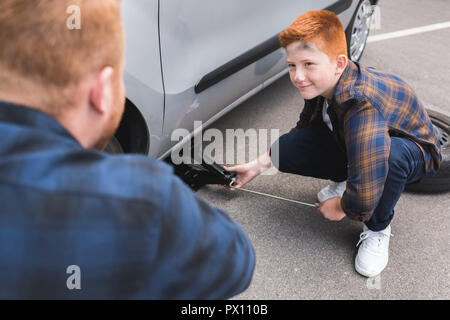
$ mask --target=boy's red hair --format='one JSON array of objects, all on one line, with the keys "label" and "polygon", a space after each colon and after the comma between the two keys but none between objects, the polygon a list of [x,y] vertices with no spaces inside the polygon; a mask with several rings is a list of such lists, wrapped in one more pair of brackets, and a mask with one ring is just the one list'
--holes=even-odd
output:
[{"label": "boy's red hair", "polygon": [[286,29],[279,34],[280,45],[285,48],[293,42],[298,41],[306,43],[311,42],[316,44],[317,48],[327,54],[332,62],[341,54],[348,56],[347,55],[347,43],[344,29],[337,15],[332,12],[325,10],[316,10],[314,11],[310,11],[300,16]]}]

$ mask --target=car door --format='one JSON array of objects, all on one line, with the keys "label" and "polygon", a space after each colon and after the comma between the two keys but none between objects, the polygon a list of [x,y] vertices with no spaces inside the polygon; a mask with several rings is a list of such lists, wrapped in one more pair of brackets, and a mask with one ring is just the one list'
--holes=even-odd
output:
[{"label": "car door", "polygon": [[[291,0],[231,0],[225,1],[203,0],[169,0],[160,2],[160,32],[162,65],[165,94],[164,124],[162,142],[163,149],[167,150],[176,143],[170,139],[172,131],[177,128],[184,128],[191,132],[194,128],[194,121],[201,121],[207,125],[262,88],[269,82],[279,77],[286,68],[284,50],[279,48],[277,34],[285,28],[299,15],[309,10],[331,8],[341,13],[352,5],[352,1],[308,0],[295,1]],[[253,60],[248,58],[248,53],[253,54]]]}]

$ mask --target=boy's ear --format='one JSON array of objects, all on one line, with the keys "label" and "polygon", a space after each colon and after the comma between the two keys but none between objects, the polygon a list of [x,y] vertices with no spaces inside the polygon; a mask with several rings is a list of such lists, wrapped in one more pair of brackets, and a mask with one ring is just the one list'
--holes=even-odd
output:
[{"label": "boy's ear", "polygon": [[338,75],[342,74],[346,67],[348,63],[348,58],[346,55],[342,54],[338,56],[336,60],[336,75]]}]

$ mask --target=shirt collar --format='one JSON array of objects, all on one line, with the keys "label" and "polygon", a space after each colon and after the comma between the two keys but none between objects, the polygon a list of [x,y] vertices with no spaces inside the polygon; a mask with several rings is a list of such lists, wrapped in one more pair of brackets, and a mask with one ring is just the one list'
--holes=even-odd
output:
[{"label": "shirt collar", "polygon": [[4,122],[37,129],[43,130],[72,140],[81,146],[78,142],[59,122],[42,112],[32,108],[7,102],[0,101],[0,123]]},{"label": "shirt collar", "polygon": [[349,60],[348,64],[345,69],[337,83],[335,88],[334,95],[333,99],[337,107],[341,106],[352,97],[353,90],[354,84],[360,76],[360,63]]}]

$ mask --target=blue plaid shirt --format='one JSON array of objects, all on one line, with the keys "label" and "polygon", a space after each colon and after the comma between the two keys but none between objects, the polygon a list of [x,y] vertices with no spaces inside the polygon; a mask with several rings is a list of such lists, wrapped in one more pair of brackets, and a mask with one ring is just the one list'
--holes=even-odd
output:
[{"label": "blue plaid shirt", "polygon": [[[341,200],[341,206],[348,217],[355,220],[365,221],[369,220],[379,201],[383,192],[388,170],[388,162],[390,151],[390,136],[397,136],[412,140],[421,149],[425,162],[425,171],[431,175],[439,169],[442,160],[441,147],[429,117],[413,90],[402,80],[396,76],[370,68],[363,67],[357,62],[349,61],[348,65],[341,76],[336,86],[333,99],[328,111],[333,128],[333,134],[337,143],[346,154],[348,163],[348,171],[347,188]],[[297,125],[293,130],[308,126],[320,119],[324,100],[323,96],[305,101],[305,105]]]},{"label": "blue plaid shirt", "polygon": [[[0,103],[0,193],[1,197],[0,222],[0,299],[223,299],[231,297],[246,289],[251,280],[255,262],[253,247],[243,229],[220,210],[212,207],[196,197],[184,183],[172,174],[171,167],[159,161],[140,155],[111,155],[93,150],[84,149],[60,124],[39,111],[16,105]],[[73,265],[80,267],[80,289],[69,289],[67,283],[76,284],[74,272],[66,269]]]}]

